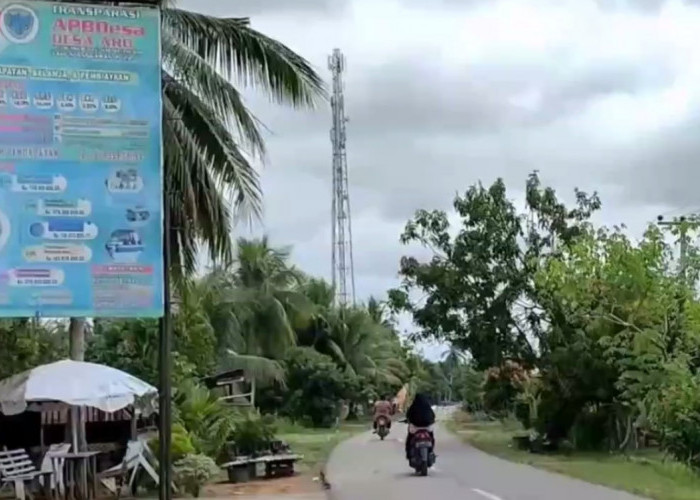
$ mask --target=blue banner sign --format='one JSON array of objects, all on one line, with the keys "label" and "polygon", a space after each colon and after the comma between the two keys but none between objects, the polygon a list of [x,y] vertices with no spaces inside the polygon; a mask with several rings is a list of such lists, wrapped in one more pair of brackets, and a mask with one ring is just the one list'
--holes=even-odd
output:
[{"label": "blue banner sign", "polygon": [[161,317],[163,312],[160,14],[157,9],[25,0],[0,0],[0,317]]}]

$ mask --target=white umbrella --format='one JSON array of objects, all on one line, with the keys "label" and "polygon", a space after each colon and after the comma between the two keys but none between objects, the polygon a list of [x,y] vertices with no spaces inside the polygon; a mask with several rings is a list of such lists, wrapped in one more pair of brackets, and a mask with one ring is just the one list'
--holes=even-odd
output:
[{"label": "white umbrella", "polygon": [[32,403],[43,403],[58,402],[68,405],[93,407],[106,412],[115,412],[133,404],[137,398],[156,395],[158,389],[122,371],[106,366],[92,363],[67,360],[57,362],[40,366],[0,381],[0,408],[5,415],[15,415],[32,408]]}]

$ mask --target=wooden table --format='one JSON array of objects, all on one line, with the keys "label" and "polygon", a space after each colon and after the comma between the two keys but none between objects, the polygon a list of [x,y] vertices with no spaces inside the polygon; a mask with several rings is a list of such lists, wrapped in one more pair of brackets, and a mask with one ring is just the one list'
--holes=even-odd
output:
[{"label": "wooden table", "polygon": [[78,499],[85,500],[95,498],[97,494],[97,457],[101,452],[88,452],[60,453],[52,454],[51,459],[53,464],[54,472],[59,470],[58,464],[60,460],[64,460],[64,467],[63,472],[66,498]]},{"label": "wooden table", "polygon": [[239,457],[235,460],[221,465],[221,467],[227,469],[228,473],[229,481],[235,483],[248,481],[252,477],[261,479],[286,475],[293,475],[294,471],[294,463],[303,458],[303,455],[291,454],[271,454],[255,458],[247,457]]}]

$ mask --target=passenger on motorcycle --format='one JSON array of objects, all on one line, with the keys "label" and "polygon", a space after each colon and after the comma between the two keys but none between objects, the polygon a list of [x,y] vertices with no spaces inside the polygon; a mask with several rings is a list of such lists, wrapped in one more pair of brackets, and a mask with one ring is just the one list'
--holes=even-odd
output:
[{"label": "passenger on motorcycle", "polygon": [[393,414],[393,406],[388,396],[384,396],[381,400],[376,401],[374,405],[373,418],[373,425],[374,431],[376,434],[378,421],[380,417],[384,417],[386,419],[388,428],[391,428],[391,417]]},{"label": "passenger on motorcycle", "polygon": [[[421,393],[417,393],[412,403],[406,413],[406,419],[408,423],[408,431],[405,448],[406,454],[406,458],[410,460],[411,440],[416,428],[430,428],[435,422],[435,414],[432,408],[428,397]],[[435,447],[435,441],[432,429],[429,429],[433,448]]]}]

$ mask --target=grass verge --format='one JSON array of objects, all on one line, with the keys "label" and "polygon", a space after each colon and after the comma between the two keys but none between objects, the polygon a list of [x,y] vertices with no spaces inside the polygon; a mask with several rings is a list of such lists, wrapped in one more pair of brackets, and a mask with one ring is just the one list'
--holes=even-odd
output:
[{"label": "grass verge", "polygon": [[345,423],[336,429],[313,429],[301,427],[289,427],[280,429],[279,438],[288,443],[293,451],[304,456],[303,460],[298,464],[298,471],[303,474],[318,474],[335,447],[343,441],[355,435],[368,429],[368,423]]},{"label": "grass verge", "polygon": [[617,455],[606,453],[583,453],[538,455],[516,449],[512,445],[511,438],[523,429],[518,424],[510,422],[473,422],[460,413],[448,426],[450,430],[475,447],[493,455],[513,461],[523,463],[590,482],[629,492],[657,500],[698,500],[700,493],[700,476],[684,465],[674,461],[666,459],[658,452],[646,452],[630,455]]}]

